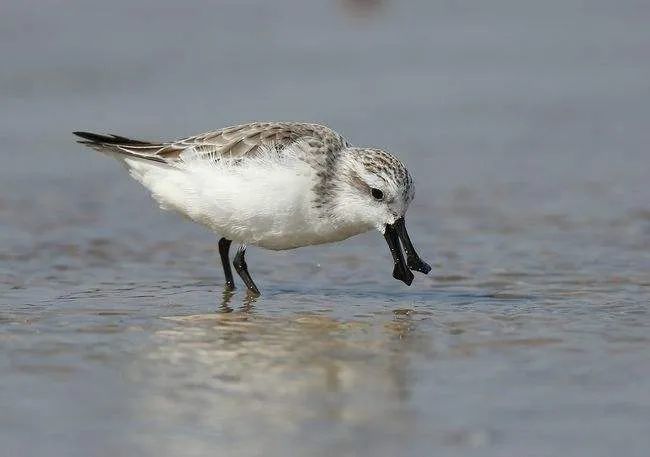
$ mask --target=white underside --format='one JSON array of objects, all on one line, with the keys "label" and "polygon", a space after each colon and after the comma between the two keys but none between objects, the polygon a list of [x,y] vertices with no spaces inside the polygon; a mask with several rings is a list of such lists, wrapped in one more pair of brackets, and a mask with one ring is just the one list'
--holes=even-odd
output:
[{"label": "white underside", "polygon": [[235,241],[274,250],[290,249],[302,246],[339,241],[366,231],[372,227],[364,225],[352,225],[322,217],[321,213],[313,207],[314,170],[306,164],[289,154],[281,155],[268,153],[256,158],[248,158],[239,163],[224,161],[207,161],[189,157],[175,166],[123,156],[118,157],[124,161],[133,177],[147,188],[163,209],[174,210],[207,227],[219,235]]}]

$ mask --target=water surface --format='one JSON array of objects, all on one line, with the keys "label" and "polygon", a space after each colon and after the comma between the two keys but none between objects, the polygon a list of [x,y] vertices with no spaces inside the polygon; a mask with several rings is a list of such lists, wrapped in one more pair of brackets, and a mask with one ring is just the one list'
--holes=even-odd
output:
[{"label": "water surface", "polygon": [[[642,2],[499,1],[484,5],[442,2],[230,2],[179,6],[171,2],[54,3],[45,5],[5,1],[0,26],[2,108],[0,112],[0,393],[0,440],[6,455],[250,456],[257,455],[423,456],[428,455],[645,456],[650,445],[650,153],[650,61],[648,53],[650,9]],[[391,278],[391,259],[380,233],[370,233],[338,244],[277,253],[250,248],[247,263],[264,295],[253,301],[240,290],[224,296],[215,236],[159,209],[116,163],[72,143],[71,130],[97,130],[151,138],[182,136],[253,119],[296,119],[328,123],[355,143],[382,146],[402,156],[416,176],[417,195],[408,217],[412,239],[434,270],[426,277],[418,274],[411,288]]]}]

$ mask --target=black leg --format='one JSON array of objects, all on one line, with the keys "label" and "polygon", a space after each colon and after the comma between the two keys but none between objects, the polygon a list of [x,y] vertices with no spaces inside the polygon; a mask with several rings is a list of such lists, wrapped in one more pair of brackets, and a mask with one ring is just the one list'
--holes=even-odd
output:
[{"label": "black leg", "polygon": [[231,291],[235,289],[234,281],[230,265],[229,256],[229,252],[231,241],[225,238],[221,238],[218,243],[219,247],[219,251],[224,272],[225,280],[225,290]]},{"label": "black leg", "polygon": [[246,246],[242,244],[239,248],[234,258],[233,263],[235,269],[246,285],[250,293],[254,295],[260,295],[259,291],[252,279],[248,271],[247,265],[245,261],[245,257]]}]

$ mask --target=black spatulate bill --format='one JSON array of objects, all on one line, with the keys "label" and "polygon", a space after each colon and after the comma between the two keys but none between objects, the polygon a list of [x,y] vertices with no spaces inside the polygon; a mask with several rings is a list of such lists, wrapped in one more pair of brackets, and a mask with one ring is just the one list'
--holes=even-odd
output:
[{"label": "black spatulate bill", "polygon": [[408,267],[412,270],[427,274],[431,271],[431,266],[420,258],[415,249],[409,237],[405,223],[405,218],[401,216],[393,225],[395,230],[400,240],[406,254]]},{"label": "black spatulate bill", "polygon": [[410,286],[414,278],[414,277],[410,270],[408,269],[405,261],[403,255],[399,240],[398,234],[395,228],[394,224],[387,224],[385,229],[384,236],[389,247],[394,262],[393,277],[404,282],[406,284]]}]

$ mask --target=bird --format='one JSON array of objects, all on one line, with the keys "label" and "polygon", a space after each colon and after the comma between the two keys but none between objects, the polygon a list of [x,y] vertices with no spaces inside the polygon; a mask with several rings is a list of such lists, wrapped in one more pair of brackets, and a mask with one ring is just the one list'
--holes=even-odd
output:
[{"label": "bird", "polygon": [[393,277],[410,286],[414,278],[411,270],[428,274],[432,268],[418,256],[406,229],[405,214],[414,196],[414,182],[404,163],[391,153],[378,148],[353,146],[339,133],[321,124],[301,122],[250,122],[167,142],[134,140],[120,135],[76,131],[77,142],[118,159],[126,168],[132,177],[146,188],[162,209],[174,211],[214,232],[219,237],[218,248],[225,278],[225,290],[235,290],[235,284],[230,264],[230,248],[233,241],[239,244],[232,263],[250,295],[257,296],[261,293],[249,273],[245,255],[249,245],[271,250],[286,250],[311,245],[337,242],[374,229],[383,234],[393,260]]}]

